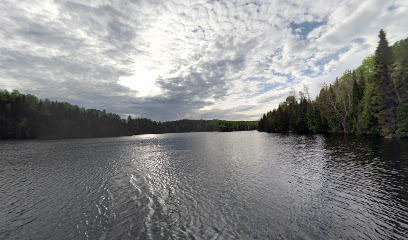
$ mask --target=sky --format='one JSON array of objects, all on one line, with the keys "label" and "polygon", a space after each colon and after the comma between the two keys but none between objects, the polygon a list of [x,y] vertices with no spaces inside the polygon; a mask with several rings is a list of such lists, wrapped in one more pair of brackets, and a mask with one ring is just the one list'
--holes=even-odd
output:
[{"label": "sky", "polygon": [[278,106],[292,90],[299,91],[308,86],[311,97],[316,97],[323,83],[331,83],[345,71],[359,66],[364,58],[374,53],[378,40],[378,30],[384,29],[390,44],[408,37],[408,0],[282,1],[259,1],[115,0],[104,1],[66,0],[1,0],[0,9],[0,89],[17,90],[35,95],[40,98],[67,102],[87,108],[105,109],[123,116],[144,117],[159,121],[187,119],[257,120],[266,112]]}]

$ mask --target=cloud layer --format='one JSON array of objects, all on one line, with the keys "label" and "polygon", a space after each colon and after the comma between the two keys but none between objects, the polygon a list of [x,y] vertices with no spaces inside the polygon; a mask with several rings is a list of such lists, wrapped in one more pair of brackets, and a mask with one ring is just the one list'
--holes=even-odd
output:
[{"label": "cloud layer", "polygon": [[123,115],[143,116],[157,120],[173,120],[185,118],[222,119],[256,119],[282,101],[291,89],[302,89],[304,84],[309,85],[312,95],[316,94],[323,82],[331,82],[344,71],[358,66],[363,58],[372,53],[376,47],[378,31],[382,28],[386,30],[390,43],[408,37],[408,2],[403,0],[387,1],[380,0],[352,1],[238,1],[154,1],[150,0],[108,1],[12,1],[4,0],[0,7],[0,89],[16,89],[54,100],[66,101],[90,108],[106,109]]}]

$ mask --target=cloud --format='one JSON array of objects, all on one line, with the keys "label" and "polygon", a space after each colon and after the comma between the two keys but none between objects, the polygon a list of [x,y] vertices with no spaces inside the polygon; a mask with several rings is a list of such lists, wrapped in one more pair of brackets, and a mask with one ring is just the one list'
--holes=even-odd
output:
[{"label": "cloud", "polygon": [[322,82],[330,83],[345,70],[357,67],[363,58],[373,52],[376,46],[378,30],[384,28],[391,43],[406,37],[408,3],[402,0],[388,1],[360,1],[344,0],[339,2],[317,1],[288,2],[283,0],[271,1],[196,1],[192,3],[180,0],[158,1],[139,0],[119,1],[76,1],[72,0],[38,1],[18,1],[4,0],[0,8],[0,88],[16,89],[54,100],[66,101],[89,108],[105,109],[125,116],[129,114],[161,120],[172,120],[185,118],[256,119],[285,99],[291,88],[301,90],[304,84],[309,84],[312,95],[316,95]]}]

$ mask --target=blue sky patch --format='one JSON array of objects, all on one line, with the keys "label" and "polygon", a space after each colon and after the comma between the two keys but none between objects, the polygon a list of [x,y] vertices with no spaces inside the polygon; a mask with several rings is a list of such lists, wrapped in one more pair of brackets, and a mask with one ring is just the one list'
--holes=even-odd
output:
[{"label": "blue sky patch", "polygon": [[323,21],[321,22],[309,22],[297,23],[291,22],[290,25],[293,34],[301,36],[301,38],[306,39],[307,35],[314,29],[327,23],[327,21]]},{"label": "blue sky patch", "polygon": [[351,41],[354,43],[356,43],[361,44],[365,42],[366,41],[362,38],[356,38]]},{"label": "blue sky patch", "polygon": [[322,58],[317,61],[316,60],[316,65],[321,67],[328,63],[332,60],[338,60],[340,54],[344,53],[350,50],[350,47],[344,47],[332,54],[326,56]]}]

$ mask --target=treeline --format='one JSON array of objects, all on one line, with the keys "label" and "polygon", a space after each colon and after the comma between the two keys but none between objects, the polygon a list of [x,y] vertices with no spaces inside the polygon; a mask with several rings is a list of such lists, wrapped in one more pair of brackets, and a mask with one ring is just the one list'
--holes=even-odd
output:
[{"label": "treeline", "polygon": [[218,122],[218,127],[220,132],[243,131],[257,130],[258,121],[229,121],[221,120],[219,121]]},{"label": "treeline", "polygon": [[149,119],[143,118],[139,118],[133,119],[129,116],[127,120],[128,128],[130,132],[130,135],[142,134],[159,133],[171,133],[194,132],[205,132],[218,131],[218,120],[190,120],[186,119],[174,121],[160,122],[153,121]]},{"label": "treeline", "polygon": [[194,132],[205,132],[218,131],[222,132],[233,131],[243,131],[256,130],[258,121],[228,121],[215,119],[211,120],[192,120],[186,119],[173,121],[159,122],[153,121],[149,119],[142,118],[133,119],[129,116],[127,122],[132,135],[134,134],[157,133],[171,133]]},{"label": "treeline", "polygon": [[278,108],[263,115],[258,124],[258,131],[273,132],[320,133],[329,132],[359,134],[367,134],[391,137],[395,136],[408,137],[408,39],[398,41],[390,48],[385,33],[382,29],[379,34],[380,40],[374,55],[367,57],[358,68],[352,71],[346,71],[341,78],[337,78],[333,84],[323,86],[319,94],[314,101],[310,99],[307,88],[298,94],[292,92]]},{"label": "treeline", "polygon": [[[126,119],[121,119],[119,115],[94,109],[86,109],[64,102],[51,101],[47,99],[43,100],[39,100],[36,96],[29,94],[22,94],[15,90],[11,92],[4,90],[0,92],[0,138],[41,138],[45,139],[76,138],[107,137],[154,133],[202,132],[221,131],[227,123],[232,126],[230,130],[251,130],[256,128],[257,122],[240,122],[215,120],[183,120],[163,122],[158,122],[145,118],[138,118],[134,119],[130,116]],[[248,123],[251,123],[252,128],[248,128]]]},{"label": "treeline", "polygon": [[75,138],[94,137],[117,136],[125,135],[128,131],[126,127],[126,121],[121,119],[119,115],[106,112],[94,109],[86,109],[63,102],[51,101],[47,99],[43,100],[39,100],[36,96],[30,94],[24,95],[15,90],[11,92],[4,90],[0,92],[0,138]]}]

